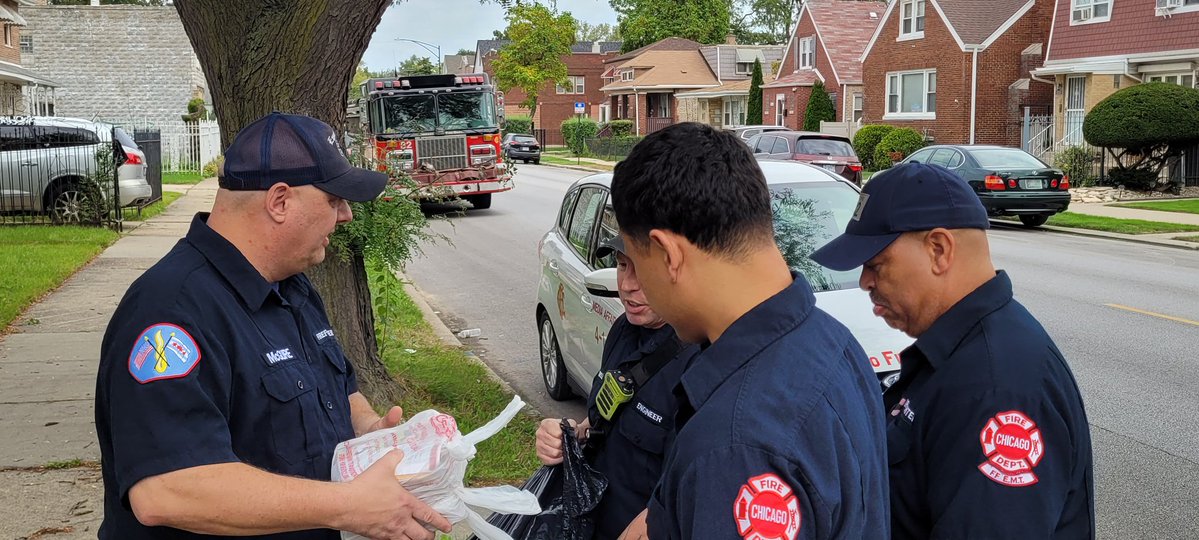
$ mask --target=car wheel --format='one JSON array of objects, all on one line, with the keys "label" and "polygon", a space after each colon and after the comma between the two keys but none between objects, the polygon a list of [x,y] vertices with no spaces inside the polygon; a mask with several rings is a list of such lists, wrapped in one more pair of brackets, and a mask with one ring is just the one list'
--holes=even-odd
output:
[{"label": "car wheel", "polygon": [[98,191],[73,182],[58,186],[50,199],[49,213],[53,221],[60,224],[85,223],[94,223],[99,221],[99,214],[98,202],[100,198]]},{"label": "car wheel", "polygon": [[1046,215],[1021,215],[1018,217],[1025,228],[1035,228],[1045,224],[1050,216]]},{"label": "car wheel", "polygon": [[471,203],[474,209],[487,209],[491,207],[492,193],[485,193],[487,194],[469,195],[463,196],[466,201]]},{"label": "car wheel", "polygon": [[542,313],[539,317],[540,334],[539,345],[543,380],[548,394],[552,399],[560,401],[568,399],[575,395],[566,381],[566,371],[554,328],[548,314]]},{"label": "car wheel", "polygon": [[540,163],[540,159],[538,158],[533,160],[533,163],[539,165]]}]

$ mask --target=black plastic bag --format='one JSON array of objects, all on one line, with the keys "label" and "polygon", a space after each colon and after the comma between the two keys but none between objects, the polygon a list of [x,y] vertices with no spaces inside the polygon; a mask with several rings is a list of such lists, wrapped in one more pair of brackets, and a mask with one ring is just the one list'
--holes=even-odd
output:
[{"label": "black plastic bag", "polygon": [[[514,540],[590,540],[594,532],[594,522],[590,513],[596,508],[608,483],[607,479],[587,463],[572,427],[564,419],[562,423],[564,459],[560,465],[540,467],[521,487],[537,495],[543,511],[536,515],[514,515],[494,514],[486,521],[511,535]],[[478,540],[473,535],[470,540]]]}]

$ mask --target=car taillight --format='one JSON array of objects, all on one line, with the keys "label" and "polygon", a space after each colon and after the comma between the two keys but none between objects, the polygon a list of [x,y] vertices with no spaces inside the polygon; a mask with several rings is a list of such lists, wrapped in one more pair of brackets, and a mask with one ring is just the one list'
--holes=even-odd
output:
[{"label": "car taillight", "polygon": [[984,179],[984,184],[986,189],[996,191],[1006,189],[1006,185],[1003,179],[997,176],[991,175],[987,175]]},{"label": "car taillight", "polygon": [[140,165],[144,163],[143,157],[139,151],[126,147],[124,148],[127,158],[125,165]]},{"label": "car taillight", "polygon": [[1013,179],[1012,179],[1008,181],[1008,187],[1013,188],[1013,189],[1017,187],[1017,180]]},{"label": "car taillight", "polygon": [[1058,183],[1058,188],[1062,190],[1068,190],[1070,187],[1070,181],[1069,176],[1063,176],[1059,184]]},{"label": "car taillight", "polygon": [[848,166],[851,171],[855,172],[859,172],[863,169],[862,165],[855,164],[851,164]]}]

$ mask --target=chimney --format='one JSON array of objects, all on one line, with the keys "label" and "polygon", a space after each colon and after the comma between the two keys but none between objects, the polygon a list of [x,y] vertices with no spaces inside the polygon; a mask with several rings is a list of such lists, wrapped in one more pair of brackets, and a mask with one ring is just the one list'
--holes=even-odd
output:
[{"label": "chimney", "polygon": [[99,6],[100,4],[100,0],[90,0],[90,6]]},{"label": "chimney", "polygon": [[729,45],[738,45],[736,37],[733,33],[730,33],[726,35],[726,44]]},{"label": "chimney", "polygon": [[592,43],[591,52],[595,54],[600,54],[601,52],[601,42],[599,41],[593,41]]}]

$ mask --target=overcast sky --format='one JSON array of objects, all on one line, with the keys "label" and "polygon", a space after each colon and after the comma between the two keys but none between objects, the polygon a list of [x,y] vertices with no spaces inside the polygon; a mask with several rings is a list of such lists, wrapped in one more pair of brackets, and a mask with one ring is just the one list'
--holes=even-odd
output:
[{"label": "overcast sky", "polygon": [[[474,50],[477,39],[492,39],[492,31],[506,27],[503,8],[495,3],[480,4],[478,0],[405,0],[386,11],[363,58],[370,70],[390,69],[401,61],[415,55],[433,58],[434,54],[414,43],[394,41],[397,37],[427,42],[435,47],[440,46],[442,55],[451,54],[463,48]],[[616,17],[607,0],[557,0],[558,10],[570,12],[577,20],[591,24],[615,24]]]}]

